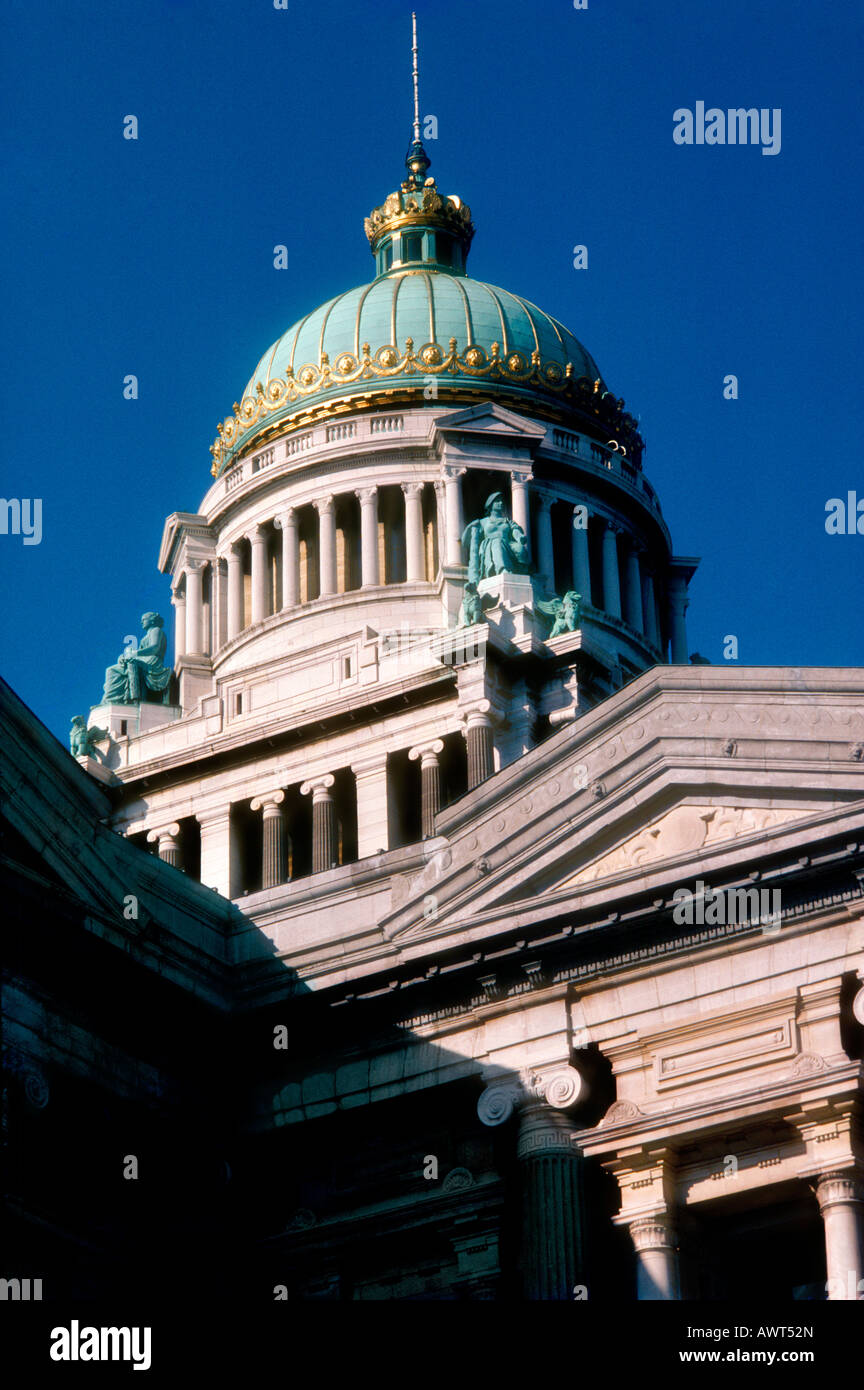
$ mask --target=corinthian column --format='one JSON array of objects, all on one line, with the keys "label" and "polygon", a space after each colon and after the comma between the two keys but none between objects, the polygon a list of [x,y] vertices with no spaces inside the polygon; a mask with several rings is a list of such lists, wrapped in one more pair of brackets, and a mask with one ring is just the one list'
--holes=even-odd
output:
[{"label": "corinthian column", "polygon": [[653,577],[650,571],[644,570],[642,577],[642,593],[645,634],[652,646],[660,648],[660,641],[657,626],[656,604]]},{"label": "corinthian column", "polygon": [[175,664],[185,654],[186,634],[186,604],[185,595],[173,590],[171,601],[175,609]]},{"label": "corinthian column", "polygon": [[262,888],[267,889],[285,883],[287,876],[286,839],[283,807],[284,793],[281,789],[254,799],[251,803],[252,812],[263,811],[262,862]]},{"label": "corinthian column", "polygon": [[191,654],[202,654],[202,629],[203,607],[202,596],[203,574],[203,565],[201,561],[189,560],[186,565],[186,653]]},{"label": "corinthian column", "polygon": [[240,634],[244,625],[244,580],[242,556],[236,544],[231,546],[227,556],[228,570],[228,601],[227,630],[228,642]]},{"label": "corinthian column", "polygon": [[823,1173],[816,1183],[816,1194],[824,1225],[826,1254],[827,1296],[830,1301],[857,1301],[864,1293],[864,1189],[856,1172],[848,1171]]},{"label": "corinthian column", "polygon": [[356,490],[356,495],[360,503],[361,515],[361,587],[370,587],[379,585],[378,522],[378,492],[376,486]]},{"label": "corinthian column", "polygon": [[402,489],[405,499],[406,571],[407,582],[422,582],[425,578],[425,564],[422,507],[422,483],[402,483]]},{"label": "corinthian column", "polygon": [[293,608],[299,601],[299,543],[297,519],[295,509],[289,508],[275,520],[275,526],[282,531],[282,610]]},{"label": "corinthian column", "polygon": [[147,836],[148,843],[158,843],[158,856],[162,861],[182,869],[182,853],[179,840],[180,828],[179,823],[174,823],[164,828],[150,831]]},{"label": "corinthian column", "polygon": [[312,794],[313,820],[312,872],[316,873],[334,867],[337,861],[337,844],[335,808],[331,789],[334,784],[333,774],[325,774],[303,783],[300,790],[303,795]]},{"label": "corinthian column", "polygon": [[631,541],[627,552],[626,573],[626,618],[629,625],[638,632],[644,632],[644,620],[642,608],[642,591],[639,558],[639,547]]},{"label": "corinthian column", "polygon": [[414,760],[420,759],[421,775],[421,829],[423,838],[431,838],[435,833],[435,818],[441,806],[441,776],[439,756],[445,746],[440,738],[427,744],[417,746],[409,750],[409,759]]},{"label": "corinthian column", "polygon": [[331,494],[315,502],[319,518],[319,596],[335,594],[337,589],[335,507],[334,498]]},{"label": "corinthian column", "polygon": [[251,621],[253,625],[262,622],[268,615],[267,535],[263,526],[257,526],[248,536],[251,546]]},{"label": "corinthian column", "polygon": [[607,521],[604,529],[602,543],[603,592],[604,611],[614,617],[620,619],[622,615],[617,543],[617,537],[620,528]]},{"label": "corinthian column", "polygon": [[461,539],[464,529],[464,519],[461,484],[461,475],[467,470],[449,465],[443,468],[445,495],[446,529],[446,562],[448,566],[456,566],[463,563],[461,544]]},{"label": "corinthian column", "polygon": [[540,576],[545,582],[550,593],[554,592],[555,577],[554,553],[551,515],[552,495],[541,491],[538,495],[537,528],[538,552],[538,568]]},{"label": "corinthian column", "polygon": [[589,544],[586,516],[586,526],[577,525],[577,521],[581,522],[585,508],[584,504],[576,504],[573,510],[572,541],[572,560],[574,588],[582,597],[584,603],[592,603],[591,592]]}]

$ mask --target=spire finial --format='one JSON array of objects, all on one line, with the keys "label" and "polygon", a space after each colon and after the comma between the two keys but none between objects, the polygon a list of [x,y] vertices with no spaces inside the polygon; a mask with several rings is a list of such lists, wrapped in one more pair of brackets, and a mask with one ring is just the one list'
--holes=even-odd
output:
[{"label": "spire finial", "polygon": [[419,85],[418,50],[416,12],[412,12],[412,34],[413,84],[414,117],[413,130],[415,143],[420,143]]},{"label": "spire finial", "polygon": [[426,173],[431,163],[422,144],[420,136],[419,74],[416,12],[412,12],[412,67],[413,89],[413,141],[406,158],[406,165],[409,171],[409,184],[416,188],[422,188]]}]

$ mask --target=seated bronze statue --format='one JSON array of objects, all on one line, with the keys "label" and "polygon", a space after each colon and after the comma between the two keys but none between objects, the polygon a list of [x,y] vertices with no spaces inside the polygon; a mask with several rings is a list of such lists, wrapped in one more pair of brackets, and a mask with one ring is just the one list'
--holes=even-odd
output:
[{"label": "seated bronze statue", "polygon": [[132,704],[145,701],[149,692],[162,694],[163,703],[167,701],[172,672],[164,663],[167,641],[164,629],[164,620],[158,613],[150,612],[142,615],[141,622],[145,634],[136,650],[126,650],[106,672],[102,703]]}]

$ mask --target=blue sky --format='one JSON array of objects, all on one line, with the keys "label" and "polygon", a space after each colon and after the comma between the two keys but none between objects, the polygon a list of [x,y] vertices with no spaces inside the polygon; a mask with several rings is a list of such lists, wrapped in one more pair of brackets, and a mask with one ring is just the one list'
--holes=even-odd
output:
[{"label": "blue sky", "polygon": [[[593,0],[580,12],[567,0],[416,0],[421,39],[421,109],[438,117],[439,138],[428,146],[439,185],[471,203],[477,232],[468,267],[477,278],[515,290],[563,320],[590,349],[610,385],[643,422],[646,473],[658,490],[678,553],[702,555],[688,614],[690,647],[720,663],[726,634],[736,634],[744,664],[864,665],[864,535],[827,536],[825,501],[864,490],[861,444],[861,123],[862,17],[850,6],[732,0],[720,4]],[[208,446],[265,348],[299,315],[373,274],[362,217],[398,183],[410,134],[410,3],[357,4],[259,0],[152,0],[139,4],[33,2],[6,10],[1,97],[6,171],[3,496],[43,499],[42,544],[0,535],[3,594],[2,675],[64,741],[71,716],[98,702],[104,673],[147,608],[170,614],[168,579],[155,569],[163,521],[172,510],[195,511],[210,482]],[[675,145],[673,111],[705,105],[782,109],[782,150],[764,157],[758,147]],[[139,376],[139,400],[122,399],[125,374]],[[122,139],[123,116],[138,116],[139,140]],[[588,245],[588,270],[572,269],[572,247]],[[738,375],[739,400],[723,400],[723,377]],[[289,269],[273,269],[275,244],[288,245]]]}]

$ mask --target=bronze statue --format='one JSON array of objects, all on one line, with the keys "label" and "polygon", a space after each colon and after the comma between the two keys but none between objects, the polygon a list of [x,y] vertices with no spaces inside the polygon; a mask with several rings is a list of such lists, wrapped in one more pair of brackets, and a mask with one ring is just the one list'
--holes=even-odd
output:
[{"label": "bronze statue", "polygon": [[164,629],[164,621],[158,613],[150,612],[142,615],[141,622],[145,634],[137,649],[124,651],[118,659],[117,663],[106,670],[102,703],[134,704],[145,700],[147,691],[161,692],[166,700],[172,672],[164,663],[167,641]]},{"label": "bronze statue", "polygon": [[530,569],[528,541],[523,529],[506,515],[503,493],[494,492],[487,498],[484,508],[484,516],[469,523],[462,536],[462,546],[469,548],[467,581],[476,585],[480,580],[505,573],[526,574]]}]

